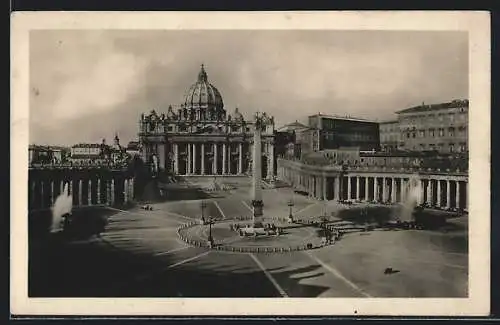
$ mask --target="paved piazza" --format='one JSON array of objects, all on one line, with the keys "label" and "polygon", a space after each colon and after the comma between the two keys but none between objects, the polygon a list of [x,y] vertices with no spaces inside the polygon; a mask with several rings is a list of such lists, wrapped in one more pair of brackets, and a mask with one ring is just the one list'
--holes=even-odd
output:
[{"label": "paved piazza", "polygon": [[[347,234],[334,245],[312,250],[282,253],[234,253],[191,247],[179,239],[176,229],[182,224],[201,218],[200,198],[185,199],[189,195],[183,195],[184,200],[152,203],[153,211],[146,211],[136,207],[126,211],[107,208],[110,216],[106,231],[99,237],[57,245],[51,249],[30,247],[30,296],[159,297],[467,297],[467,231],[427,231],[411,230],[359,232]],[[204,199],[207,204],[204,215],[227,219],[251,215],[249,179],[231,178],[226,180],[220,182],[231,183],[234,189],[209,194]],[[265,215],[286,217],[289,211],[288,202],[293,194],[294,216],[304,218],[330,212],[340,208],[335,202],[325,203],[292,193],[289,188],[263,189]],[[383,274],[387,267],[400,271],[392,274]],[[200,185],[201,180],[191,179],[190,186]],[[220,230],[216,226],[213,233],[216,241]]]}]

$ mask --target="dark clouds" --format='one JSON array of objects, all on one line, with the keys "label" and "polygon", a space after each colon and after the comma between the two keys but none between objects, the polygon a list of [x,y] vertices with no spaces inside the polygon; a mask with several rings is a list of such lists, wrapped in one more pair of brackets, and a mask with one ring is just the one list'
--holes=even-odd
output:
[{"label": "dark clouds", "polygon": [[103,136],[110,140],[116,130],[125,142],[135,138],[139,114],[154,109],[165,111],[169,104],[180,104],[186,91],[195,80],[201,63],[205,63],[210,81],[221,91],[227,111],[232,112],[237,105],[247,117],[259,109],[275,116],[279,125],[319,112],[382,119],[392,118],[394,111],[426,101],[430,103],[468,97],[468,51],[467,34],[457,32],[315,31],[37,31],[31,33],[30,60],[31,95],[30,100],[30,142],[62,144],[91,141],[99,141]]}]

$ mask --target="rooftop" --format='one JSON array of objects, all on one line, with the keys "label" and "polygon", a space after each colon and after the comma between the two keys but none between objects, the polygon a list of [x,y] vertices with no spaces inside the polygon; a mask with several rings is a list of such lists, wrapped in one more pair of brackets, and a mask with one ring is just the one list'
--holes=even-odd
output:
[{"label": "rooftop", "polygon": [[469,101],[468,99],[464,99],[462,100],[453,100],[450,102],[434,104],[427,105],[424,103],[420,104],[422,105],[412,107],[398,111],[397,110],[396,114],[407,113],[413,113],[431,111],[446,109],[450,108],[467,107],[469,106]]},{"label": "rooftop", "polygon": [[308,129],[309,127],[297,121],[290,123],[285,125],[278,129],[279,132],[292,131],[299,129]]},{"label": "rooftop", "polygon": [[333,115],[327,114],[320,113],[312,115],[308,116],[310,117],[318,117],[334,119],[346,120],[363,122],[374,123],[374,121],[362,118],[349,116],[348,115],[344,116],[337,115]]},{"label": "rooftop", "polygon": [[79,143],[81,144],[76,144],[71,147],[73,148],[100,148],[104,145],[101,144],[93,143]]},{"label": "rooftop", "polygon": [[398,120],[390,120],[388,121],[382,121],[378,123],[380,124],[395,124],[399,122]]}]

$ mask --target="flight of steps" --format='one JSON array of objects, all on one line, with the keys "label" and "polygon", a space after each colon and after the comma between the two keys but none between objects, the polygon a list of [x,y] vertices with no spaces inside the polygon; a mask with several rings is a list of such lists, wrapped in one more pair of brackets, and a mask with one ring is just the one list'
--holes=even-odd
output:
[{"label": "flight of steps", "polygon": [[349,221],[338,220],[340,221],[335,221],[327,223],[327,226],[331,226],[338,230],[344,232],[342,233],[347,233],[360,232],[365,230],[365,226],[355,224]]}]

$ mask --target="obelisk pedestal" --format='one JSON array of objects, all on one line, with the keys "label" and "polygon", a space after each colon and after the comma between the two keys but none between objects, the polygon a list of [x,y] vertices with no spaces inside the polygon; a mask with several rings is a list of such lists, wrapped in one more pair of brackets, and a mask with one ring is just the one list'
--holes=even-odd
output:
[{"label": "obelisk pedestal", "polygon": [[263,228],[263,211],[262,190],[262,171],[261,167],[262,161],[261,142],[262,120],[258,115],[255,122],[253,153],[253,161],[252,165],[253,169],[252,197],[253,219],[253,228]]}]

